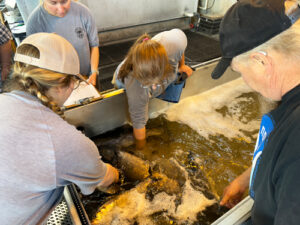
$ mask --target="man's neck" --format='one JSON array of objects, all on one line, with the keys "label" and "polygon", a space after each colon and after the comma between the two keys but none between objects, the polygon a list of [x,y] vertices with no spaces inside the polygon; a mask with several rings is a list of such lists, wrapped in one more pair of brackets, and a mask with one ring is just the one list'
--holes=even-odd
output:
[{"label": "man's neck", "polygon": [[298,64],[293,63],[288,65],[287,64],[286,70],[281,72],[282,77],[282,81],[281,92],[282,96],[300,84],[300,69],[298,65]]},{"label": "man's neck", "polygon": [[300,69],[298,60],[289,58],[287,61],[287,57],[283,55],[276,55],[279,57],[276,59],[277,75],[277,80],[278,86],[276,87],[280,88],[280,93],[281,97],[285,95],[288,92],[300,84]]}]

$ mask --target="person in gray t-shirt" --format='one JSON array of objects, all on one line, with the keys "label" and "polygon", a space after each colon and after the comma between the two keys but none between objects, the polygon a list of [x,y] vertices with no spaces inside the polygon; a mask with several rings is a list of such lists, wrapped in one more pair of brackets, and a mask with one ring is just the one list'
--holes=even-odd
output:
[{"label": "person in gray t-shirt", "polygon": [[26,30],[27,36],[39,32],[56,33],[67,39],[75,48],[80,58],[80,74],[89,76],[89,82],[96,86],[96,79],[97,81],[99,58],[99,41],[98,34],[95,22],[88,8],[80,3],[69,0],[43,0],[43,3],[36,8],[29,17],[26,26]]},{"label": "person in gray t-shirt", "polygon": [[37,33],[26,38],[17,49],[14,58],[15,62],[12,76],[6,85],[4,94],[0,94],[0,141],[1,145],[0,164],[0,205],[2,206],[0,211],[1,225],[24,224],[32,225],[43,224],[51,212],[60,201],[65,186],[74,183],[84,195],[91,194],[97,187],[101,190],[114,182],[118,181],[118,170],[102,161],[96,146],[92,141],[74,127],[61,118],[62,112],[60,108],[75,88],[78,80],[83,79],[79,73],[79,59],[75,49],[69,42],[57,34],[43,33]]},{"label": "person in gray t-shirt", "polygon": [[113,83],[118,87],[123,87],[125,88],[128,101],[130,115],[133,126],[133,133],[137,144],[137,148],[141,148],[145,145],[146,135],[146,131],[145,126],[148,119],[148,104],[150,98],[159,96],[173,81],[175,81],[177,72],[185,72],[189,77],[192,73],[192,70],[189,66],[185,65],[184,54],[187,44],[187,38],[183,31],[179,29],[172,29],[172,30],[159,33],[152,38],[148,34],[140,36],[131,48],[125,59],[117,68],[114,75]]}]

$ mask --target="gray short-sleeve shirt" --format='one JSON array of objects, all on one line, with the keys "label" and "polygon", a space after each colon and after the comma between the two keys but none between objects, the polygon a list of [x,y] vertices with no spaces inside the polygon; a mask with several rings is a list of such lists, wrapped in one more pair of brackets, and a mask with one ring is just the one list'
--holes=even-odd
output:
[{"label": "gray short-sleeve shirt", "polygon": [[51,15],[44,9],[43,5],[39,5],[32,13],[28,18],[28,22],[26,26],[26,30],[27,36],[39,32],[56,33],[60,35],[69,41],[73,45],[77,52],[79,56],[80,62],[80,70],[81,74],[85,75],[89,75],[91,69],[90,64],[90,47],[95,47],[99,46],[99,41],[98,34],[95,22],[91,14],[89,9],[81,3],[71,1],[70,9],[66,15],[62,18]]},{"label": "gray short-sleeve shirt", "polygon": [[3,206],[0,212],[1,224],[5,225],[18,224],[39,224],[43,222],[62,197],[64,186],[73,183],[79,187],[83,194],[91,194],[103,179],[107,169],[106,164],[102,162],[97,148],[93,142],[79,131],[73,126],[69,124],[48,108],[41,104],[38,99],[24,92],[15,91],[10,93],[0,94],[0,146],[1,150],[0,159],[0,205]]},{"label": "gray short-sleeve shirt", "polygon": [[[132,123],[134,128],[138,129],[142,128],[146,125],[148,118],[148,104],[150,98],[159,96],[164,90],[161,86],[153,91],[151,88],[143,88],[142,84],[138,80],[134,79],[130,74],[125,78],[124,83],[129,107],[129,111]],[[169,61],[173,68],[175,72],[172,77],[168,78],[165,83],[165,87],[166,87],[175,80],[178,69],[179,62],[183,55],[187,45],[187,40],[186,36],[182,30],[178,29],[174,29],[162,32],[154,36],[152,39],[157,41],[163,45],[167,53]],[[119,70],[124,61],[117,67],[115,74],[116,78],[118,76]]]}]

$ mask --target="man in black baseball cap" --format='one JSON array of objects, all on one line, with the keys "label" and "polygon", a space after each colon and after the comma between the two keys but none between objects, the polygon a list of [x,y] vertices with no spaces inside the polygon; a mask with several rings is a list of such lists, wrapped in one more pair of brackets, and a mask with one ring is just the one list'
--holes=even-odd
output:
[{"label": "man in black baseball cap", "polygon": [[300,178],[299,174],[300,168],[300,52],[300,25],[296,23],[292,26],[283,6],[277,10],[262,1],[263,5],[252,4],[256,0],[241,0],[235,4],[228,10],[221,24],[220,38],[223,55],[222,59],[212,73],[212,77],[216,79],[222,75],[228,66],[240,74],[245,82],[253,89],[269,99],[282,102],[279,106],[263,116],[255,148],[251,167],[235,179],[225,190],[220,204],[230,208],[235,206],[242,198],[247,190],[254,201],[251,213],[251,225],[298,225],[300,221]]},{"label": "man in black baseball cap", "polygon": [[257,5],[259,4],[254,5],[251,0],[241,0],[232,6],[227,12],[221,22],[219,33],[222,55],[221,59],[212,73],[212,78],[217,79],[221,77],[231,62],[234,57],[250,50],[265,42],[290,27],[291,25],[290,19],[285,15],[284,8],[275,10],[274,7],[263,6]]}]

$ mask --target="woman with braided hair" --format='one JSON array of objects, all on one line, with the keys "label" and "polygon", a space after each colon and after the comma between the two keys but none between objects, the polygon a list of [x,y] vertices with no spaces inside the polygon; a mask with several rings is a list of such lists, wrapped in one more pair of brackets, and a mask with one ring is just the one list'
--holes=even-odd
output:
[{"label": "woman with braided hair", "polygon": [[1,224],[43,224],[52,210],[60,200],[65,186],[72,183],[78,186],[83,194],[90,194],[97,188],[103,188],[118,180],[118,171],[110,165],[102,162],[96,145],[73,126],[69,124],[61,118],[62,114],[61,107],[82,78],[79,72],[79,60],[76,51],[70,43],[57,34],[43,33],[37,33],[26,38],[16,50],[12,76],[5,88],[5,93],[0,94],[0,141],[1,145],[0,164],[0,204],[4,206],[0,212]]}]

